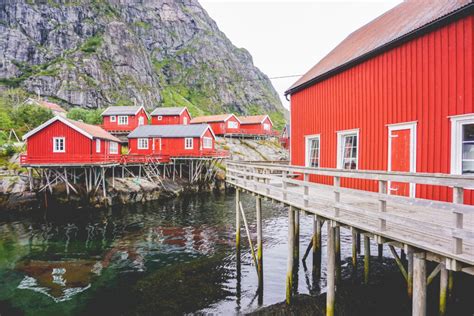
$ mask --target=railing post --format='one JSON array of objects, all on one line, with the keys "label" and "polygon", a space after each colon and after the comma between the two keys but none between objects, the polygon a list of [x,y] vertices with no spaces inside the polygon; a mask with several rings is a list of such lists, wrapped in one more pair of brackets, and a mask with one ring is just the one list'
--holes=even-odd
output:
[{"label": "railing post", "polygon": [[309,201],[309,185],[308,187],[307,183],[309,180],[309,174],[306,173],[305,172],[303,177],[304,179],[304,207],[308,207]]},{"label": "railing post", "polygon": [[[337,190],[338,190],[340,186],[340,177],[336,176],[334,178],[334,185],[335,191],[334,192],[335,204],[338,204],[340,201],[340,192],[335,190]],[[337,207],[334,208],[335,212],[335,217],[338,217],[340,212],[340,209]]]},{"label": "railing post", "polygon": [[[382,194],[386,194],[387,192],[387,181],[379,180],[379,193]],[[385,213],[386,211],[386,200],[383,200],[382,198],[380,199],[379,200],[379,209],[381,213]],[[381,231],[385,231],[386,229],[386,221],[384,218],[380,218],[379,223],[379,227]]]},{"label": "railing post", "polygon": [[[266,185],[266,195],[269,196],[270,194],[270,189],[269,187],[270,183],[270,179],[268,178],[266,178],[264,182]],[[269,177],[270,171],[271,170],[267,169],[265,171],[266,176]]]},{"label": "railing post", "polygon": [[286,183],[287,176],[287,172],[288,171],[284,170],[282,172],[282,181],[283,197],[283,201],[286,201],[287,199],[287,191],[286,193],[287,187],[287,181]]},{"label": "railing post", "polygon": [[[464,200],[464,189],[461,187],[454,187],[453,190],[453,203],[458,204],[463,204]],[[461,254],[463,250],[463,242],[462,238],[458,237],[453,237],[454,239],[453,250],[455,254]],[[462,229],[463,227],[463,214],[461,213],[454,213],[455,217],[454,227],[457,229]]]}]

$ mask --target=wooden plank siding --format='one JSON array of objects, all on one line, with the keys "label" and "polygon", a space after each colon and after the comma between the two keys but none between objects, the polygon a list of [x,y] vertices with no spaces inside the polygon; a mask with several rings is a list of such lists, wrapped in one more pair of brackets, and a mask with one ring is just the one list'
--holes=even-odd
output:
[{"label": "wooden plank siding", "polygon": [[[416,171],[424,173],[450,173],[451,142],[451,129],[449,116],[474,113],[473,98],[473,41],[474,16],[470,15],[414,39],[291,95],[291,164],[303,166],[305,162],[305,135],[320,134],[320,166],[326,168],[337,168],[337,131],[359,129],[359,146],[358,169],[363,170],[388,170],[388,124],[417,121]],[[452,190],[446,187],[416,184],[416,196],[420,198],[448,201],[452,201]],[[377,191],[377,182],[363,179],[343,179],[341,186]],[[332,185],[332,178],[321,176],[312,176],[311,180]],[[465,203],[474,205],[474,194],[472,190],[465,190]]]}]

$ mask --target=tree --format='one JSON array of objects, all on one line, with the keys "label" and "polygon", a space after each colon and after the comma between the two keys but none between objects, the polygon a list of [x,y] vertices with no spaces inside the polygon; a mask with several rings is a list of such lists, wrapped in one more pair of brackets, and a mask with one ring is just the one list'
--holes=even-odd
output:
[{"label": "tree", "polygon": [[11,116],[14,122],[14,124],[22,133],[34,128],[38,126],[53,117],[53,114],[51,110],[39,106],[27,104],[24,104],[14,109]]},{"label": "tree", "polygon": [[88,110],[81,108],[73,108],[68,112],[67,117],[74,120],[81,121],[82,121],[89,124],[93,124],[97,125],[102,123],[101,111],[99,110]]}]

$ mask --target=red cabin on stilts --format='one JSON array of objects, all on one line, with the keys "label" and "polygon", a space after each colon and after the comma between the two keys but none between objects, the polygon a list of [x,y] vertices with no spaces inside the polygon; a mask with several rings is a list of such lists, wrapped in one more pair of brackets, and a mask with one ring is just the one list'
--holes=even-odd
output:
[{"label": "red cabin on stilts", "polygon": [[222,114],[220,115],[202,116],[191,119],[191,124],[209,124],[216,135],[237,134],[241,132],[239,119],[233,114]]},{"label": "red cabin on stilts", "polygon": [[186,125],[190,123],[191,119],[191,115],[186,107],[161,107],[155,109],[151,114],[151,125],[172,125],[179,124]]},{"label": "red cabin on stilts", "polygon": [[[469,0],[444,1],[406,1],[351,34],[315,66],[299,79],[286,93],[291,95],[291,164],[313,167],[470,175],[474,174],[474,107],[473,103],[474,65],[474,4]],[[446,201],[452,201],[452,188],[391,182],[388,189],[391,194]],[[374,191],[378,190],[377,181],[350,179],[343,179],[342,186]],[[464,190],[464,203],[474,204],[473,190]],[[332,178],[320,176],[312,179],[318,182],[332,184]]]},{"label": "red cabin on stilts", "polygon": [[26,141],[27,154],[21,157],[21,163],[28,165],[57,165],[88,164],[116,163],[120,161],[121,151],[120,140],[98,126],[87,124],[82,122],[74,121],[60,116],[56,116],[24,135],[23,139]]},{"label": "red cabin on stilts", "polygon": [[273,123],[268,115],[256,115],[252,116],[241,116],[237,118],[240,120],[240,125],[242,134],[257,135],[273,135]]},{"label": "red cabin on stilts", "polygon": [[129,132],[133,130],[137,127],[143,125],[148,125],[149,116],[143,106],[113,106],[108,108],[101,114],[103,119],[103,128],[108,131],[114,133],[118,133]]}]

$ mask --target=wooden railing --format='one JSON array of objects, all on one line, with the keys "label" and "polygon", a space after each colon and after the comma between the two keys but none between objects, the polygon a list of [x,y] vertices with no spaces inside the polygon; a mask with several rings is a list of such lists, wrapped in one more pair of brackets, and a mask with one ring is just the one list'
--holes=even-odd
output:
[{"label": "wooden railing", "polygon": [[56,155],[42,156],[36,156],[21,154],[20,157],[20,164],[25,165],[32,165],[39,164],[37,165],[68,164],[93,164],[116,163],[120,163],[122,155],[118,154],[89,155],[76,155],[72,154],[64,155],[60,154]]},{"label": "wooden railing", "polygon": [[[330,219],[388,238],[394,239],[416,247],[424,248],[474,265],[474,206],[463,204],[464,190],[474,188],[474,176],[425,173],[412,173],[358,170],[347,170],[323,168],[311,168],[270,163],[229,162],[227,164],[227,182],[233,185],[271,198]],[[393,195],[389,194],[388,185],[390,181],[449,187],[453,188],[453,202],[448,202]],[[341,186],[341,178],[376,180],[380,186],[378,192],[365,191]],[[333,177],[333,186],[308,181],[311,175]],[[440,240],[438,244],[432,240]]]}]

